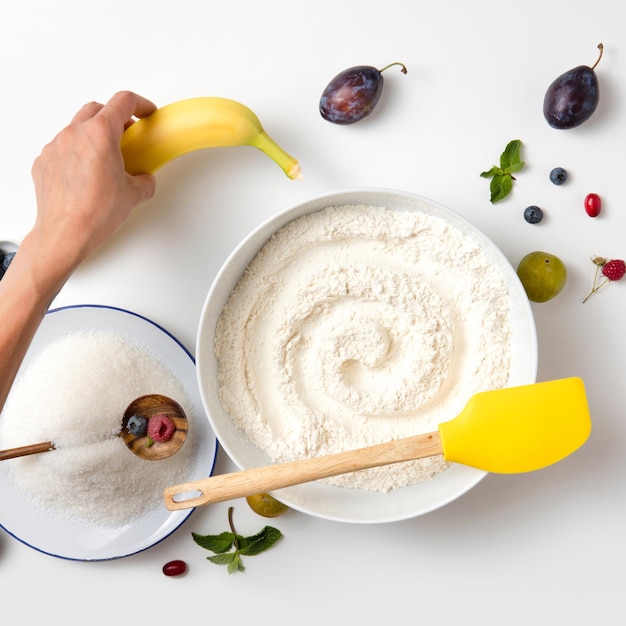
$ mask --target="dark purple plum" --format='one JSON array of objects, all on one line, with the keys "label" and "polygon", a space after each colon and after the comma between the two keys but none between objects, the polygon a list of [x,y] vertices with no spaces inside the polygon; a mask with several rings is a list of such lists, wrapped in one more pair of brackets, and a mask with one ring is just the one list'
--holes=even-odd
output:
[{"label": "dark purple plum", "polygon": [[556,129],[570,129],[578,126],[590,118],[596,109],[599,99],[599,87],[595,69],[601,59],[603,51],[603,45],[599,43],[598,48],[600,52],[595,64],[591,67],[583,65],[574,68],[562,74],[553,81],[545,95],[543,107],[544,116],[550,126]]},{"label": "dark purple plum", "polygon": [[407,68],[401,63],[395,62],[380,69],[364,65],[351,67],[341,72],[331,80],[324,90],[320,99],[319,108],[321,116],[326,120],[335,124],[345,125],[354,123],[366,117],[372,112],[380,97],[383,87],[383,79],[382,72],[394,65],[400,65],[402,73],[407,74]]}]

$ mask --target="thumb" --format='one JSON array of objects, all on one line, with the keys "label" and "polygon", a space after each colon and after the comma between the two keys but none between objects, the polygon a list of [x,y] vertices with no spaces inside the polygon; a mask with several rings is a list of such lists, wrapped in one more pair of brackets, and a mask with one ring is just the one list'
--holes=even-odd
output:
[{"label": "thumb", "polygon": [[147,174],[140,174],[132,176],[129,176],[131,186],[134,190],[136,204],[139,204],[150,199],[154,196],[156,189],[156,177],[153,175],[145,173]]}]

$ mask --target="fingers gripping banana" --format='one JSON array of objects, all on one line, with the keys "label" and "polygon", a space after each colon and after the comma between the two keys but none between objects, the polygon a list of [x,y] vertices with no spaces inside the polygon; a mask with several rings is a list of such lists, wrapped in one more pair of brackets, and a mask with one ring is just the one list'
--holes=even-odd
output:
[{"label": "fingers gripping banana", "polygon": [[122,137],[121,147],[126,169],[130,174],[152,173],[173,159],[189,152],[212,147],[251,146],[260,150],[276,162],[290,179],[301,178],[301,169],[298,161],[287,153],[267,135],[256,115],[245,105],[229,99],[214,97],[200,97],[180,101],[161,107],[147,117],[138,120],[126,129]]}]

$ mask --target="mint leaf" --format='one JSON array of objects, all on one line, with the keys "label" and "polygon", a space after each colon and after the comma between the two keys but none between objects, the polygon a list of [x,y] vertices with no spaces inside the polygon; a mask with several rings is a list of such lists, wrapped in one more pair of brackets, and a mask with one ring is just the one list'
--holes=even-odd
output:
[{"label": "mint leaf", "polygon": [[504,174],[504,171],[500,168],[496,166],[493,166],[490,170],[482,172],[479,176],[486,178],[490,178],[494,176]]},{"label": "mint leaf", "polygon": [[258,555],[271,547],[283,536],[280,530],[270,526],[265,526],[261,531],[248,537],[237,534],[232,519],[233,507],[228,508],[228,518],[231,531],[218,534],[202,535],[192,532],[192,537],[198,545],[215,553],[215,554],[206,558],[211,562],[220,565],[226,565],[229,574],[239,571],[243,572],[245,569],[241,557]]},{"label": "mint leaf", "polygon": [[496,203],[506,197],[510,192],[512,188],[512,177],[506,173],[501,175],[497,175],[493,177],[490,183],[490,194],[491,192],[490,200],[492,204]]},{"label": "mint leaf", "polygon": [[506,169],[507,173],[515,173],[521,171],[525,165],[525,162],[521,161],[513,163]]},{"label": "mint leaf", "polygon": [[231,552],[229,553],[223,553],[207,557],[207,561],[208,560],[213,563],[223,565],[230,565],[237,555],[237,552]]},{"label": "mint leaf", "polygon": [[512,190],[514,178],[512,174],[520,171],[526,165],[520,155],[522,143],[520,140],[512,140],[507,145],[500,157],[500,167],[494,165],[491,169],[482,172],[480,176],[484,178],[491,178],[490,185],[490,201],[493,204],[505,198]]},{"label": "mint leaf", "polygon": [[222,553],[228,551],[232,547],[235,540],[235,535],[231,532],[224,532],[218,535],[200,535],[192,532],[192,536],[195,542],[201,547],[216,553]]},{"label": "mint leaf", "polygon": [[[523,167],[523,163],[520,158],[521,140],[512,140],[507,145],[500,158],[500,164],[502,169],[508,172],[512,171],[510,168],[520,165]],[[520,166],[517,171],[522,168]]]},{"label": "mint leaf", "polygon": [[251,537],[245,538],[241,538],[239,542],[239,549],[242,554],[250,556],[256,555],[268,549],[282,537],[282,532],[272,526],[266,526],[258,533]]},{"label": "mint leaf", "polygon": [[245,571],[245,567],[243,565],[239,552],[233,553],[233,557],[232,561],[228,564],[227,569],[228,573],[231,574],[235,573],[237,571],[241,571],[241,572]]},{"label": "mint leaf", "polygon": [[243,571],[245,570],[238,551],[228,553],[224,553],[207,557],[210,562],[220,565],[226,565],[228,573],[231,574],[237,571]]}]

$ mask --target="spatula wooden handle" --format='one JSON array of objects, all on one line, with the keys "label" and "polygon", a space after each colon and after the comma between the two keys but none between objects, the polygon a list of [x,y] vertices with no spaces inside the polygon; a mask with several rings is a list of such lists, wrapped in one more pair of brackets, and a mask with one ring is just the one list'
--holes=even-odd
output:
[{"label": "spatula wooden handle", "polygon": [[0,451],[0,461],[39,453],[49,451],[54,449],[54,445],[50,442],[44,442],[36,444],[32,444],[20,447]]},{"label": "spatula wooden handle", "polygon": [[349,451],[297,461],[283,463],[205,478],[169,487],[164,490],[165,506],[170,510],[179,510],[257,494],[355,471],[442,454],[443,450],[439,432],[429,433]]}]

